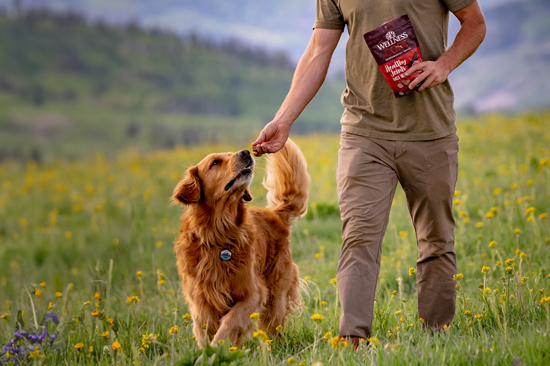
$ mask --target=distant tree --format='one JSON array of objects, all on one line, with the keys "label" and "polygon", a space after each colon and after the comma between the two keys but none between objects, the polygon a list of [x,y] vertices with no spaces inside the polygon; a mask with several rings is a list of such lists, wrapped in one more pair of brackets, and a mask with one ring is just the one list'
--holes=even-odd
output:
[{"label": "distant tree", "polygon": [[37,148],[33,148],[31,151],[30,156],[30,160],[31,160],[37,163],[41,163],[43,159],[41,151]]},{"label": "distant tree", "polygon": [[43,88],[41,84],[34,84],[30,89],[30,98],[32,103],[36,106],[42,106],[45,102],[45,94]]},{"label": "distant tree", "polygon": [[138,134],[140,129],[139,125],[134,121],[132,120],[127,124],[125,132],[127,137],[131,138],[135,138]]}]

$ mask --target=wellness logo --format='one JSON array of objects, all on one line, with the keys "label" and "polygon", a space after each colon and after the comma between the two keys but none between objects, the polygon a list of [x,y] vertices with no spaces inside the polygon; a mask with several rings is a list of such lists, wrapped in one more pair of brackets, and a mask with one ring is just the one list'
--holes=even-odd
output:
[{"label": "wellness logo", "polygon": [[375,46],[380,50],[385,50],[385,49],[398,43],[407,38],[408,38],[408,36],[407,32],[403,32],[402,34],[398,35],[397,35],[392,31],[390,31],[386,33],[385,38],[388,40],[385,42],[383,42]]}]

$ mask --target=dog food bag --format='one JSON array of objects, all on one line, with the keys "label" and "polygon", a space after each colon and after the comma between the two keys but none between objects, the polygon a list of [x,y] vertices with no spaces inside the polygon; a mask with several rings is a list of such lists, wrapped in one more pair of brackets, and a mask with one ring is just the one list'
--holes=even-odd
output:
[{"label": "dog food bag", "polygon": [[403,74],[413,65],[422,61],[418,40],[408,15],[404,15],[400,17],[382,24],[381,26],[370,31],[364,34],[364,38],[370,50],[396,97],[401,97],[413,92],[407,87],[422,71],[415,72],[407,78]]}]

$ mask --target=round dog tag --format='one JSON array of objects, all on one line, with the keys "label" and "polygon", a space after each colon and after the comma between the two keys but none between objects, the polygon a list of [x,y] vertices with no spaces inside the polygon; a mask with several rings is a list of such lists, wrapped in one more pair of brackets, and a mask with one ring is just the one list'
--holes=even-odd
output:
[{"label": "round dog tag", "polygon": [[227,261],[231,259],[232,253],[228,250],[223,250],[220,255],[220,258],[225,261]]}]

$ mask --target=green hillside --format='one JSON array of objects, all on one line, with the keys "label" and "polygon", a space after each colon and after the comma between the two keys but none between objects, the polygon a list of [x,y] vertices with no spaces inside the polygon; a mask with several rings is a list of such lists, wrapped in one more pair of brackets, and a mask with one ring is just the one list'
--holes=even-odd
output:
[{"label": "green hillside", "polygon": [[[161,31],[144,31],[132,25],[115,27],[100,23],[90,24],[75,14],[56,15],[43,11],[30,11],[18,17],[0,16],[0,158],[21,157],[79,156],[99,149],[108,153],[129,145],[145,149],[171,147],[177,144],[193,144],[216,141],[251,142],[254,130],[260,129],[273,116],[289,88],[293,67],[284,54],[267,52],[261,49],[251,49],[236,41],[218,44],[195,35],[183,39]],[[296,133],[314,130],[338,130],[341,111],[338,95],[343,89],[342,83],[328,83],[296,125]]]}]

